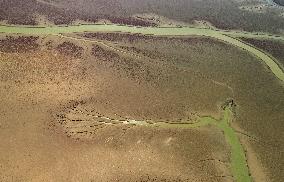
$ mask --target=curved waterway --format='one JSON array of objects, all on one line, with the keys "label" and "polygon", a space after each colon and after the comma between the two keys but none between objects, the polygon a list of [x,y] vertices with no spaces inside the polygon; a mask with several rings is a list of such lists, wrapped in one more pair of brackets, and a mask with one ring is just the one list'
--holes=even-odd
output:
[{"label": "curved waterway", "polygon": [[231,44],[235,46],[243,49],[249,52],[263,61],[269,68],[276,77],[282,81],[284,81],[284,72],[280,67],[271,57],[267,55],[263,52],[247,44],[232,37],[233,36],[241,37],[260,38],[267,38],[280,40],[284,41],[284,36],[275,36],[267,34],[243,32],[208,29],[197,28],[193,27],[180,27],[182,28],[174,27],[138,27],[121,25],[107,24],[91,24],[89,25],[67,26],[34,27],[20,26],[0,26],[0,33],[17,34],[25,34],[36,35],[43,34],[47,35],[52,34],[57,34],[87,32],[112,32],[135,33],[147,35],[166,36],[192,36],[190,35],[205,36],[212,37]]}]

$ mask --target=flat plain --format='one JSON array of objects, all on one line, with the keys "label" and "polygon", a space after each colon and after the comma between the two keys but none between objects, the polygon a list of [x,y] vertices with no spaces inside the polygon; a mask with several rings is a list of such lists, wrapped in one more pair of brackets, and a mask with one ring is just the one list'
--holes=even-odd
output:
[{"label": "flat plain", "polygon": [[284,47],[282,7],[266,1],[193,1],[151,1],[121,0],[103,1],[43,0],[7,1],[0,1],[0,102],[0,181],[163,181],[235,181],[240,182],[261,181],[282,181],[284,165],[283,146],[284,117],[283,52]]}]

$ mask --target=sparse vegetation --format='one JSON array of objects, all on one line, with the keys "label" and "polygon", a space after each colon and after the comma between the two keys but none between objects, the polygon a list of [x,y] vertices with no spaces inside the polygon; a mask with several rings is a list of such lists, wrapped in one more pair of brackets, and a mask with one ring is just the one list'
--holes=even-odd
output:
[{"label": "sparse vegetation", "polygon": [[12,52],[10,53],[16,52],[21,53],[38,49],[39,46],[37,42],[38,37],[31,37],[33,36],[27,37],[22,36],[18,37],[14,37],[8,36],[6,38],[2,39],[0,39],[0,51],[3,52]]},{"label": "sparse vegetation", "polygon": [[271,10],[261,14],[242,10],[239,7],[240,5],[238,1],[232,1],[222,0],[218,1],[205,0],[201,1],[187,0],[181,0],[177,3],[173,0],[158,1],[154,0],[125,0],[121,1],[115,0],[99,0],[95,1],[89,0],[51,0],[48,3],[36,0],[23,0],[20,2],[16,0],[5,0],[0,2],[1,11],[0,12],[0,20],[8,20],[8,23],[15,24],[36,25],[35,15],[38,14],[42,15],[55,24],[70,24],[76,20],[80,20],[90,22],[97,22],[103,19],[105,19],[117,24],[125,24],[139,26],[156,26],[156,24],[150,21],[144,19],[134,18],[134,14],[148,13],[152,13],[166,17],[178,21],[189,23],[194,23],[195,20],[207,21],[211,23],[215,26],[222,29],[241,29],[249,31],[257,31],[279,33],[284,28],[283,18]]},{"label": "sparse vegetation", "polygon": [[280,41],[267,40],[263,39],[244,38],[243,38],[241,38],[243,41],[248,42],[248,43],[253,45],[262,50],[265,51],[270,54],[278,60],[282,66],[283,68],[284,66],[284,43]]},{"label": "sparse vegetation", "polygon": [[76,45],[72,43],[68,42],[65,42],[57,46],[57,50],[61,53],[72,56],[77,58],[81,57],[83,52],[83,48]]},{"label": "sparse vegetation", "polygon": [[[163,87],[156,86],[153,82],[146,81],[140,74],[135,79],[129,78],[127,69],[133,67],[137,63],[154,69],[149,71],[153,73],[157,72],[158,64],[131,59],[128,63],[111,66],[108,61],[101,61],[102,55],[89,57],[82,57],[78,60],[74,61],[71,55],[58,53],[56,45],[53,50],[38,50],[34,52],[20,53],[16,54],[7,52],[1,53],[0,58],[1,62],[0,85],[2,102],[0,110],[5,113],[0,115],[1,127],[7,127],[0,134],[2,140],[10,136],[15,139],[16,143],[5,140],[1,141],[0,145],[6,146],[0,153],[0,160],[3,165],[0,177],[4,181],[9,181],[13,179],[26,180],[30,179],[67,181],[71,179],[87,180],[91,178],[109,181],[118,179],[131,181],[148,179],[159,180],[180,181],[200,179],[206,181],[211,180],[218,181],[220,174],[226,174],[230,180],[231,176],[229,169],[219,169],[212,158],[223,162],[226,166],[229,162],[229,148],[224,140],[222,132],[213,127],[181,130],[182,129],[149,128],[141,126],[126,126],[122,124],[105,125],[93,134],[82,130],[77,132],[77,136],[84,135],[93,135],[93,141],[83,141],[76,138],[70,139],[56,121],[57,117],[64,118],[60,111],[71,109],[68,117],[75,122],[85,125],[81,116],[87,119],[98,112],[110,117],[151,118],[170,118],[188,116],[184,111],[192,111],[186,107],[190,98],[179,96],[176,87],[183,87],[185,80],[172,86],[168,84],[168,88],[174,91],[170,94]],[[175,70],[164,66],[159,73],[161,79],[166,72]],[[43,174],[47,169],[53,176],[38,176],[33,174]],[[112,172],[102,176],[99,173],[112,167]],[[106,49],[95,46],[94,51],[102,53]],[[96,170],[98,173],[85,174],[85,171]],[[125,55],[121,55],[117,60],[122,62]],[[222,90],[220,87],[212,85],[213,89]],[[176,71],[170,78],[174,82]],[[83,160],[81,155],[74,154],[83,154],[88,158]],[[17,148],[17,151],[10,151],[11,147]],[[58,161],[68,165],[57,165]],[[31,159],[32,163],[26,162],[25,159]],[[132,165],[130,173],[129,168],[129,161]],[[21,118],[20,122],[12,116]],[[104,151],[112,154],[105,156]],[[53,156],[62,156],[54,160]],[[65,174],[65,169],[72,172]],[[87,131],[93,131],[90,126]],[[180,79],[186,75],[179,75]],[[21,131],[16,130],[21,126]],[[24,156],[27,152],[30,156]]]},{"label": "sparse vegetation", "polygon": [[109,50],[107,50],[98,45],[94,45],[92,48],[92,55],[97,57],[101,60],[108,61],[112,61],[112,62],[116,60],[119,56],[117,53]]},{"label": "sparse vegetation", "polygon": [[[283,8],[271,2],[226,0],[178,0],[67,0],[1,0],[0,5],[0,139],[0,181],[138,181],[235,181],[239,182],[266,181],[278,182],[283,180],[284,156],[283,134],[284,128],[284,94],[283,90],[284,72],[284,35]],[[281,6],[283,0],[275,0]]]},{"label": "sparse vegetation", "polygon": [[[119,45],[129,46],[150,54],[152,50],[156,50],[155,54],[161,58],[161,62],[177,66],[192,73],[196,72],[206,78],[209,78],[225,85],[232,87],[233,93],[232,97],[238,104],[236,111],[236,118],[235,123],[245,130],[248,135],[258,139],[255,141],[251,141],[255,151],[258,151],[257,155],[270,172],[269,179],[272,181],[279,181],[282,177],[281,169],[283,165],[282,161],[271,163],[271,158],[274,161],[280,161],[281,156],[278,151],[283,149],[279,135],[283,129],[280,124],[284,115],[281,109],[283,103],[281,98],[284,98],[283,92],[283,88],[279,82],[263,65],[259,63],[251,56],[241,51],[231,47],[225,44],[212,39],[188,38],[184,38],[180,39],[176,38],[154,38],[145,40],[144,37],[137,38],[126,38],[117,40]],[[192,105],[198,106],[198,103],[203,103],[203,108],[209,104],[209,99],[205,100],[200,100]],[[166,83],[166,85],[175,85],[172,83],[160,81],[160,84]],[[201,92],[197,91],[190,92],[191,89],[187,89],[187,92],[192,93]],[[177,79],[173,82],[175,83],[182,79],[175,76]],[[210,94],[203,90],[204,95]],[[274,53],[280,54],[276,49]],[[188,75],[181,78],[191,77]],[[269,128],[266,122],[269,121]],[[196,78],[200,82],[201,78]],[[211,92],[212,88],[207,90]]]}]

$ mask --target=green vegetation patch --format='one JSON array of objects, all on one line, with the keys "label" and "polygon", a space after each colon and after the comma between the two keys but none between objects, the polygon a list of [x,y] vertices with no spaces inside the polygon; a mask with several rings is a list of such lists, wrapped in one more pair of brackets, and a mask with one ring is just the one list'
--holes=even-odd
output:
[{"label": "green vegetation patch", "polygon": [[244,150],[237,136],[235,131],[230,126],[230,122],[232,119],[231,110],[227,107],[226,106],[223,117],[221,121],[217,123],[217,126],[224,131],[224,133],[226,140],[229,144],[231,147],[231,165],[232,171],[236,180],[239,182],[249,182],[251,181],[251,177],[250,177],[245,154]]},{"label": "green vegetation patch", "polygon": [[157,126],[167,128],[181,128],[185,129],[188,128],[192,128],[204,126],[209,124],[214,125],[221,129],[224,133],[225,138],[229,145],[231,149],[231,168],[233,175],[237,182],[249,182],[251,181],[251,177],[250,177],[245,154],[244,150],[238,138],[236,133],[232,127],[231,128],[230,123],[232,120],[232,114],[231,107],[227,106],[224,108],[224,112],[222,117],[219,121],[211,117],[204,117],[200,118],[198,122],[191,124],[173,124],[165,123],[163,122],[154,124],[153,126]]}]

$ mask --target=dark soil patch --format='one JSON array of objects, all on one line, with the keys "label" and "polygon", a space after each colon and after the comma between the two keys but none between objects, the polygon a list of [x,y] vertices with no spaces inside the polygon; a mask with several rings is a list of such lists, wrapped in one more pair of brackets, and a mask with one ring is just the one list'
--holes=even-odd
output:
[{"label": "dark soil patch", "polygon": [[[157,0],[126,0],[122,1],[114,0],[95,0],[95,4],[93,0],[51,0],[46,3],[39,2],[35,0],[24,0],[20,1],[16,0],[2,0],[0,3],[0,20],[8,20],[8,23],[15,24],[21,24],[32,25],[36,24],[35,15],[39,14],[45,16],[56,24],[69,24],[76,20],[83,20],[92,22],[96,22],[101,19],[107,19],[114,23],[139,26],[156,26],[154,22],[133,18],[133,14],[148,13],[153,13],[164,16],[168,18],[189,23],[191,23],[195,20],[205,20],[210,22],[215,26],[222,29],[243,29],[247,31],[260,31],[278,33],[284,28],[284,21],[274,11],[269,11],[261,14],[240,10],[239,7],[241,4],[235,1],[220,0],[216,1],[208,0],[199,1],[189,0],[180,0],[178,3],[173,0],[155,1]],[[283,0],[274,0],[276,1],[283,2]]]},{"label": "dark soil patch", "polygon": [[[47,17],[47,19],[53,22],[57,25],[64,24],[69,24],[78,19],[81,20],[93,22],[95,23],[100,19],[105,19],[109,20],[113,23],[118,24],[122,24],[138,26],[155,26],[155,23],[145,21],[128,16],[113,16],[110,14],[92,14],[81,12],[71,8],[66,8],[66,6],[60,7],[62,6],[50,5],[43,3],[39,2],[35,0],[24,0],[20,1],[16,0],[4,0],[0,2],[0,20],[7,20],[9,24],[32,25],[36,25],[37,23],[35,17],[37,14],[42,15]],[[53,3],[52,1],[48,1],[48,3]]]},{"label": "dark soil patch", "polygon": [[7,52],[11,53],[18,52],[22,53],[23,52],[32,51],[38,49],[39,46],[37,42],[38,37],[34,37],[30,36],[31,37],[26,37],[20,36],[22,37],[17,37],[7,36],[6,39],[0,40],[0,51],[3,52]]},{"label": "dark soil patch", "polygon": [[75,11],[72,11],[66,8],[62,8],[41,3],[35,0],[24,0],[20,1],[14,0],[4,0],[0,2],[0,20],[8,20],[8,23],[11,24],[32,25],[36,25],[37,23],[35,17],[38,14],[46,16],[49,20],[55,23],[56,25],[61,24],[69,24],[73,21],[79,18],[79,14]]},{"label": "dark soil patch", "polygon": [[148,51],[134,47],[126,46],[120,46],[120,48],[124,49],[124,50],[132,52],[136,54],[140,54],[144,56],[148,57],[152,59],[159,58],[161,58],[161,56],[157,55],[157,51]]},{"label": "dark soil patch", "polygon": [[284,0],[273,0],[275,3],[281,6],[284,6]]},{"label": "dark soil patch", "polygon": [[244,37],[240,39],[251,44],[267,52],[277,59],[282,65],[283,67],[284,65],[284,42],[269,40],[264,40],[249,38],[244,38]]},{"label": "dark soil patch", "polygon": [[93,45],[92,50],[92,55],[97,57],[104,61],[110,61],[119,57],[119,55],[113,51],[108,50],[103,48],[102,47],[97,45]]},{"label": "dark soil patch", "polygon": [[82,36],[88,38],[94,38],[96,39],[109,41],[116,42],[123,42],[134,43],[138,41],[148,41],[145,43],[156,41],[179,41],[182,43],[191,43],[189,44],[204,43],[209,42],[217,44],[222,44],[222,42],[215,40],[211,38],[203,37],[202,38],[198,37],[180,37],[174,36],[176,37],[157,36],[145,35],[137,33],[106,33],[99,32],[95,33],[85,33],[80,36]]},{"label": "dark soil patch", "polygon": [[77,58],[81,57],[83,52],[83,48],[72,43],[68,42],[65,42],[57,46],[57,50],[61,53],[65,54],[66,55],[72,55],[70,56],[75,57]]},{"label": "dark soil patch", "polygon": [[[106,16],[102,16],[104,17],[99,17],[102,18],[106,19],[108,20],[115,24],[122,24],[127,25],[140,26],[147,27],[152,26],[156,26],[158,25],[152,22],[148,22],[140,19],[129,17],[118,17]],[[87,21],[88,21],[88,19],[84,19]]]},{"label": "dark soil patch", "polygon": [[139,34],[131,34],[113,33],[86,33],[82,35],[87,38],[95,38],[101,40],[113,41],[115,42],[124,41],[126,40],[132,43],[137,40],[148,40],[153,39],[153,37],[145,35]]}]

